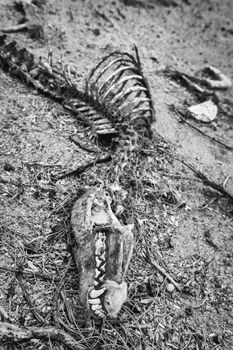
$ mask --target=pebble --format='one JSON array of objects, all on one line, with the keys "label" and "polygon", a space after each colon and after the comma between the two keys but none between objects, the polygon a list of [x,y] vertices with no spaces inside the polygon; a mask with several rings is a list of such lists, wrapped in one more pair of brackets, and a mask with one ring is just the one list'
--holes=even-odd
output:
[{"label": "pebble", "polygon": [[162,284],[164,279],[163,276],[161,274],[157,274],[156,279],[157,282],[161,284],[161,282]]},{"label": "pebble", "polygon": [[168,283],[170,284],[167,284],[166,288],[168,292],[171,292],[169,293],[173,292],[173,291],[175,288],[173,284],[172,283]]}]

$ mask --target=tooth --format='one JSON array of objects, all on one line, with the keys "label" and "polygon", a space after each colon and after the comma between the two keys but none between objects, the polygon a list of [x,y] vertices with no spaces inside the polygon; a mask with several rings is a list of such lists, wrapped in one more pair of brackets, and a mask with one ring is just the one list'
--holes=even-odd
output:
[{"label": "tooth", "polygon": [[104,261],[106,260],[106,252],[105,251],[100,255],[100,259]]},{"label": "tooth", "polygon": [[105,316],[104,312],[100,310],[96,310],[95,312],[94,310],[94,314],[98,316],[103,317]]},{"label": "tooth", "polygon": [[104,312],[101,311],[99,315],[102,317],[106,317],[105,316]]},{"label": "tooth", "polygon": [[99,282],[96,280],[94,280],[94,286],[99,286]]},{"label": "tooth", "polygon": [[95,257],[96,263],[96,264],[97,269],[100,265],[102,261],[100,260],[98,256]]},{"label": "tooth", "polygon": [[105,272],[106,262],[101,266],[100,265],[100,269]]},{"label": "tooth", "polygon": [[97,269],[95,269],[95,278],[99,278],[97,277],[102,273]]},{"label": "tooth", "polygon": [[100,310],[101,311],[102,310],[102,306],[99,304],[94,305],[96,304],[92,305],[91,306],[91,310],[94,311]]},{"label": "tooth", "polygon": [[99,241],[100,238],[101,240],[101,232],[97,232],[96,235]]},{"label": "tooth", "polygon": [[100,310],[95,310],[94,313],[95,315],[100,316],[101,312]]},{"label": "tooth", "polygon": [[105,245],[102,241],[101,239],[98,239],[95,244],[95,254],[97,255],[101,254],[101,252],[104,248],[105,250]]},{"label": "tooth", "polygon": [[90,298],[97,298],[105,292],[106,288],[101,288],[103,289],[97,289],[99,290],[93,289],[89,294]]},{"label": "tooth", "polygon": [[105,275],[104,275],[100,277],[99,280],[101,283],[104,282],[105,278]]},{"label": "tooth", "polygon": [[94,298],[96,299],[88,299],[89,304],[96,305],[97,304],[101,304],[101,302],[99,298]]}]

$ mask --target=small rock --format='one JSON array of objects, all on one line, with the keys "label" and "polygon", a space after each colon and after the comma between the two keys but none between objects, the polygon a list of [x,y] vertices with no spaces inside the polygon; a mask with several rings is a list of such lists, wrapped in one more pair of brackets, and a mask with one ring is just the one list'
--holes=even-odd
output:
[{"label": "small rock", "polygon": [[199,121],[201,121],[207,123],[211,122],[215,119],[217,115],[218,109],[214,102],[211,100],[209,100],[202,103],[189,107],[188,110],[193,118]]},{"label": "small rock", "polygon": [[175,288],[173,284],[172,283],[168,283],[170,284],[167,284],[166,288],[168,292],[172,293],[173,292]]},{"label": "small rock", "polygon": [[161,274],[157,274],[156,279],[157,282],[159,283],[163,283],[164,278],[163,277]]}]

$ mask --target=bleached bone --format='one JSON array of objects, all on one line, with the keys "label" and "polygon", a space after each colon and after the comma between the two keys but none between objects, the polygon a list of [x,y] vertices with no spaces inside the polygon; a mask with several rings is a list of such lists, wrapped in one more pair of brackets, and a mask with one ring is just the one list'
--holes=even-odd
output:
[{"label": "bleached bone", "polygon": [[[80,284],[79,297],[80,302],[83,306],[88,305],[99,305],[101,304],[107,316],[116,317],[127,297],[127,285],[124,280],[132,254],[134,241],[133,236],[133,225],[122,225],[113,212],[111,206],[112,200],[103,189],[88,190],[75,204],[72,212],[71,221],[73,230],[75,237],[74,253],[79,271],[79,286]],[[103,241],[105,241],[104,246],[105,250],[101,251],[101,255],[96,255],[96,241],[98,248],[103,246]],[[93,204],[98,205],[102,209],[97,212],[92,210]],[[99,295],[99,290],[105,288],[105,292]],[[100,313],[99,318],[105,315]],[[99,266],[99,260],[101,260],[101,264]],[[96,296],[98,298],[91,298]]]},{"label": "bleached bone", "polygon": [[107,289],[104,298],[104,307],[109,317],[114,318],[116,318],[124,302],[126,301],[127,297],[127,286],[126,282],[122,282],[121,284],[118,284],[114,281],[107,280],[104,284],[104,285]]},{"label": "bleached bone", "polygon": [[95,272],[95,278],[96,280],[101,273],[96,267]]},{"label": "bleached bone", "polygon": [[95,305],[91,305],[91,310],[93,311],[100,310],[98,311],[103,311],[102,305],[100,304],[93,304]]},{"label": "bleached bone", "polygon": [[106,291],[106,288],[103,288],[99,289],[93,289],[89,294],[90,298],[97,298],[101,295]]},{"label": "bleached bone", "polygon": [[95,247],[96,247],[95,252],[96,255],[100,255],[105,249],[105,244],[102,239],[98,239],[96,242]]},{"label": "bleached bone", "polygon": [[97,304],[101,304],[101,302],[100,298],[95,298],[97,299],[88,299],[89,304],[93,304],[91,305]]},{"label": "bleached bone", "polygon": [[98,256],[95,257],[96,263],[96,267],[99,268],[99,267],[102,262],[102,260],[100,260]]},{"label": "bleached bone", "polygon": [[104,317],[105,315],[103,311],[99,310],[95,310],[94,313],[96,315],[100,317]]}]

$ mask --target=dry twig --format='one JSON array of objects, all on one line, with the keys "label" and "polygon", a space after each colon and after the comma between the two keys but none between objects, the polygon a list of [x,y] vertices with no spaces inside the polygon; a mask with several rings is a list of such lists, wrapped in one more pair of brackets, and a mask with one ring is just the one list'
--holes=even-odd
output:
[{"label": "dry twig", "polygon": [[217,139],[216,138],[209,135],[204,132],[192,124],[188,121],[187,120],[185,114],[179,109],[173,105],[170,107],[178,114],[179,114],[180,119],[185,123],[197,131],[204,136],[208,138],[212,141],[215,142],[229,150],[233,150],[233,146],[230,146]]},{"label": "dry twig", "polygon": [[5,266],[0,266],[0,270],[6,271],[12,273],[19,275],[23,275],[33,277],[37,277],[46,280],[56,281],[60,281],[60,278],[56,276],[51,276],[43,274],[38,273],[36,272],[32,272],[21,270],[11,268],[3,267]]},{"label": "dry twig", "polygon": [[151,264],[152,265],[161,273],[180,291],[182,291],[182,289],[180,285],[173,279],[169,273],[158,264],[157,263],[151,256],[150,252],[149,251],[147,247],[147,254],[146,256],[148,260]]},{"label": "dry twig", "polygon": [[31,298],[25,286],[21,275],[16,276],[17,278],[20,286],[23,292],[24,297],[28,304],[31,312],[32,312],[34,316],[37,320],[39,322],[42,324],[46,323],[45,322],[44,318],[40,315],[36,308],[33,304],[31,300]]},{"label": "dry twig", "polygon": [[[185,161],[179,156],[178,155],[174,156],[173,155],[169,153],[170,157],[186,166],[187,167],[192,171],[193,171],[198,178],[202,180],[203,183],[209,186],[226,196],[233,200],[233,194],[231,193],[227,190],[221,185],[211,180],[204,174],[199,170],[189,163]],[[148,152],[155,153],[155,151],[150,149],[146,149],[142,151]],[[166,152],[165,149],[164,152]]]},{"label": "dry twig", "polygon": [[92,166],[98,163],[103,163],[107,162],[111,160],[111,155],[109,154],[106,154],[99,156],[96,158],[81,165],[77,167],[76,168],[76,169],[70,172],[63,174],[59,176],[54,179],[55,182],[69,176],[75,175],[78,176]]},{"label": "dry twig", "polygon": [[62,330],[55,327],[18,327],[12,324],[0,322],[0,340],[1,344],[8,343],[16,343],[20,341],[27,341],[33,338],[40,339],[47,339],[54,340],[66,346],[72,350],[83,350],[88,348],[80,344],[80,342],[75,339],[71,336]]}]

